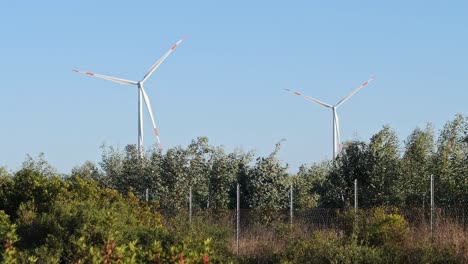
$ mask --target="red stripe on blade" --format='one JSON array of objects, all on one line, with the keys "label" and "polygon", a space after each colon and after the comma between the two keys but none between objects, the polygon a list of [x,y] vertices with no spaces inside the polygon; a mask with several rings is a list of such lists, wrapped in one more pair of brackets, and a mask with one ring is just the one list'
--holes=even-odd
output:
[{"label": "red stripe on blade", "polygon": [[362,86],[366,86],[368,83],[368,81],[367,81],[363,83]]},{"label": "red stripe on blade", "polygon": [[155,128],[154,129],[155,135],[158,136],[159,136],[158,130]]},{"label": "red stripe on blade", "polygon": [[293,93],[300,96],[301,94],[297,92],[295,92]]},{"label": "red stripe on blade", "polygon": [[91,72],[86,72],[87,75],[89,75],[93,76],[95,74]]},{"label": "red stripe on blade", "polygon": [[177,46],[177,44],[176,44],[172,46],[171,50],[175,50]]}]

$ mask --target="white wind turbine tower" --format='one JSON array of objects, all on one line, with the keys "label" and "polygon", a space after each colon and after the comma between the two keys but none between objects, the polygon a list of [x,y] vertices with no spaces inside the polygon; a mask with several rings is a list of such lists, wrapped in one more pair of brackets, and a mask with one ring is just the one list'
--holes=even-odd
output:
[{"label": "white wind turbine tower", "polygon": [[341,105],[352,96],[376,78],[372,77],[370,79],[363,83],[356,89],[340,100],[337,104],[333,105],[328,104],[313,98],[309,97],[297,92],[288,89],[284,89],[298,96],[303,97],[308,100],[318,104],[324,107],[332,109],[333,115],[333,158],[337,157],[339,151],[341,151],[339,124],[338,116],[337,112],[337,108]]},{"label": "white wind turbine tower", "polygon": [[160,144],[159,134],[157,129],[152,110],[150,101],[146,92],[143,86],[144,83],[160,65],[178,46],[185,38],[185,36],[175,44],[159,59],[153,64],[149,70],[140,81],[134,81],[113,77],[94,73],[90,72],[85,72],[77,70],[72,70],[75,72],[115,82],[120,84],[131,85],[136,85],[138,89],[138,153],[141,155],[143,148],[143,121],[142,98],[143,98],[147,107],[152,123],[155,134],[157,139],[158,145],[161,149],[161,142]]}]

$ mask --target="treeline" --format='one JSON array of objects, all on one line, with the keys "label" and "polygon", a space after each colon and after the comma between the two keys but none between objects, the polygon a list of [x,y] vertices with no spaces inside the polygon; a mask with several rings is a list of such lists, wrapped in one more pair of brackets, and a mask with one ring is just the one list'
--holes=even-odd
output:
[{"label": "treeline", "polygon": [[[429,203],[429,178],[432,173],[436,180],[436,203],[440,206],[456,206],[468,202],[468,118],[458,114],[454,119],[446,123],[436,138],[434,128],[415,129],[402,144],[391,127],[385,126],[367,142],[357,141],[347,142],[337,159],[301,167],[296,175],[288,174],[288,167],[276,158],[282,144],[278,143],[269,156],[255,158],[252,152],[235,151],[228,153],[221,147],[210,146],[207,138],[198,138],[185,148],[179,147],[169,149],[165,152],[155,149],[139,154],[131,144],[122,151],[112,147],[103,147],[102,159],[98,165],[88,162],[73,169],[70,175],[59,175],[41,154],[38,158],[27,157],[21,169],[12,173],[0,167],[0,262],[5,263],[223,263],[234,262],[257,263],[257,259],[237,260],[229,246],[233,229],[228,224],[215,221],[221,214],[215,212],[235,208],[236,184],[241,184],[241,207],[260,209],[263,213],[288,208],[288,191],[293,184],[295,208],[334,207],[350,206],[353,195],[353,183],[356,178],[359,183],[359,204],[366,207],[415,205],[422,206]],[[287,233],[290,239],[276,238],[277,243],[286,241],[287,249],[265,255],[269,263],[302,263],[315,258],[317,262],[362,263],[430,263],[464,263],[466,239],[459,239],[457,249],[452,248],[456,241],[435,246],[428,240],[421,244],[415,243],[404,219],[400,215],[387,214],[379,208],[372,217],[351,217],[339,228],[345,231],[345,236],[339,237],[321,231],[310,237],[297,237],[292,233]],[[186,207],[190,188],[192,188],[194,207],[206,208],[191,226],[187,222]],[[355,230],[355,219],[362,219],[361,229]],[[163,219],[160,209],[174,212]],[[148,188],[151,202],[143,201]],[[401,230],[400,235],[395,236],[395,230]]]},{"label": "treeline", "polygon": [[288,207],[288,194],[291,183],[294,187],[296,208],[303,209],[318,207],[340,207],[349,205],[353,197],[353,180],[358,179],[359,191],[359,201],[362,206],[379,206],[383,205],[398,206],[411,205],[422,206],[430,200],[429,188],[431,174],[435,176],[436,204],[441,205],[454,205],[468,201],[468,144],[467,140],[468,118],[458,114],[454,119],[447,122],[436,138],[434,128],[428,124],[424,129],[416,128],[402,144],[394,130],[387,126],[370,138],[369,142],[355,141],[346,142],[340,155],[333,161],[326,161],[310,166],[301,166],[298,173],[294,175],[288,174],[288,166],[278,160],[277,155],[280,150],[280,142],[269,156],[254,158],[253,153],[238,151],[228,153],[221,147],[210,146],[207,138],[198,138],[185,148],[180,147],[168,149],[166,153],[155,150],[147,152],[140,159],[134,146],[127,146],[124,152],[111,148],[105,148],[99,167],[89,162],[74,169],[72,175],[84,175],[98,180],[102,186],[116,189],[124,194],[131,191],[142,197],[148,187],[152,199],[159,201],[162,207],[168,209],[176,209],[187,206],[187,199],[190,186],[192,187],[194,205],[201,208],[223,209],[234,208],[236,183],[240,183],[241,193],[241,207],[246,208],[281,209]]},{"label": "treeline", "polygon": [[[288,166],[276,158],[282,144],[278,143],[270,155],[256,158],[252,152],[234,151],[228,154],[223,148],[210,145],[207,138],[198,138],[186,147],[175,147],[163,152],[158,149],[153,149],[139,155],[134,145],[128,145],[124,151],[111,147],[103,147],[102,159],[99,165],[89,162],[74,168],[69,176],[93,179],[102,187],[118,190],[121,194],[126,195],[130,192],[144,200],[147,188],[151,200],[159,201],[161,209],[172,210],[186,208],[190,186],[192,190],[194,207],[221,210],[235,208],[236,184],[241,184],[241,208],[278,209],[288,208],[288,192],[293,183],[295,208],[302,209],[317,207],[342,207],[352,204],[354,180],[358,180],[360,205],[365,207],[382,206],[404,206],[409,205],[422,206],[429,203],[430,197],[429,189],[431,173],[435,178],[436,203],[441,206],[465,203],[468,199],[468,118],[462,115],[456,115],[454,119],[447,122],[437,136],[432,125],[427,125],[424,129],[416,128],[402,143],[390,126],[385,126],[367,142],[357,140],[345,142],[342,151],[334,161],[325,161],[309,166],[301,166],[295,175],[288,174]],[[35,159],[28,157],[22,167],[38,170],[50,178],[55,172],[42,157]]]}]

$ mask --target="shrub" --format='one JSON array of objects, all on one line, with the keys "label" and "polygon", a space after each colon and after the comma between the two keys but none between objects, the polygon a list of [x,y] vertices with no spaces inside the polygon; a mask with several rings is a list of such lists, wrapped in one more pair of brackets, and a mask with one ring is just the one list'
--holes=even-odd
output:
[{"label": "shrub", "polygon": [[405,236],[409,230],[407,221],[405,220],[403,216],[396,214],[387,214],[383,208],[378,208],[373,211],[371,217],[363,220],[366,224],[366,229],[364,230],[367,237],[367,241],[370,245],[379,246],[383,245],[386,246],[401,246],[401,244],[404,240]]},{"label": "shrub", "polygon": [[16,259],[17,255],[17,252],[14,246],[14,244],[18,241],[18,237],[16,233],[16,226],[9,221],[9,216],[2,210],[0,210],[0,237],[2,244],[0,248],[0,261],[3,263],[17,263]]},{"label": "shrub", "polygon": [[353,211],[349,210],[340,214],[338,218],[339,227],[343,230],[345,235],[349,238],[352,238],[372,246],[400,246],[404,239],[409,229],[408,224],[404,217],[395,213],[388,213],[382,208],[376,208],[366,211],[360,210],[357,215]]},{"label": "shrub", "polygon": [[187,250],[191,251],[200,252],[206,251],[206,241],[209,240],[210,251],[212,249],[212,256],[210,259],[213,261],[217,260],[226,262],[232,257],[229,250],[230,239],[234,233],[233,227],[225,224],[230,220],[230,215],[219,212],[216,215],[209,211],[203,212],[199,212],[192,217],[192,224],[188,222],[189,217],[187,211],[182,211],[168,220],[167,228],[171,238],[168,238],[173,245],[176,245],[177,250],[184,252]]},{"label": "shrub", "polygon": [[280,258],[282,263],[366,263],[385,263],[383,252],[381,249],[364,245],[360,245],[355,241],[345,240],[333,233],[317,232],[309,239],[300,239],[290,243]]}]

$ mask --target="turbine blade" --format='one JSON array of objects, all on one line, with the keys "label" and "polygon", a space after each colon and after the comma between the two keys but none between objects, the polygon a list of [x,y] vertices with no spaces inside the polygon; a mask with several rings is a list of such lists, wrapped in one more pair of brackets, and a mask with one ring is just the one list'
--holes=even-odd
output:
[{"label": "turbine blade", "polygon": [[144,100],[148,110],[152,123],[155,135],[156,135],[158,146],[161,146],[159,135],[154,118],[153,113],[153,112],[150,101],[142,85],[141,84],[140,88],[142,92]]},{"label": "turbine blade", "polygon": [[304,97],[306,99],[313,102],[323,106],[325,107],[332,108],[332,106],[326,103],[322,102],[318,100],[304,95],[298,92],[287,89],[285,89],[285,90],[298,96]]},{"label": "turbine blade", "polygon": [[132,81],[124,79],[108,76],[94,73],[90,72],[85,72],[77,70],[72,70],[75,72],[83,74],[90,76],[99,78],[112,81],[117,83],[129,85],[137,85],[137,82]]},{"label": "turbine blade", "polygon": [[360,86],[349,94],[339,101],[336,105],[336,107],[340,106],[342,104],[352,96],[364,87],[368,85],[369,83],[375,79],[375,78],[373,75],[370,79],[361,84],[361,86]]},{"label": "turbine blade", "polygon": [[178,46],[186,37],[187,36],[184,36],[175,44],[159,59],[153,64],[147,73],[146,73],[141,82],[145,82],[159,66]]}]

